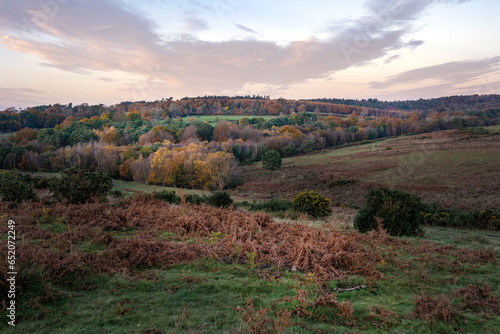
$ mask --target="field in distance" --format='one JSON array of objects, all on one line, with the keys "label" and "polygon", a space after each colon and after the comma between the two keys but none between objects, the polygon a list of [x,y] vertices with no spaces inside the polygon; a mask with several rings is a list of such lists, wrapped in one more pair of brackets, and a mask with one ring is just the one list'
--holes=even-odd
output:
[{"label": "field in distance", "polygon": [[197,121],[205,122],[213,124],[217,124],[223,120],[225,120],[233,122],[237,122],[242,118],[262,118],[266,120],[272,119],[280,116],[258,115],[204,115],[200,116],[191,116],[187,118],[189,119],[193,118]]},{"label": "field in distance", "polygon": [[[435,201],[446,207],[468,210],[489,208],[499,210],[500,206],[500,146],[499,126],[488,127],[489,134],[477,134],[473,132],[454,130],[393,138],[368,144],[318,152],[306,155],[283,159],[282,168],[276,171],[264,171],[260,163],[242,167],[243,184],[231,193],[247,198],[266,199],[274,197],[291,198],[301,191],[308,190],[318,191],[329,198],[336,204],[362,205],[365,193],[373,186],[385,186],[417,194],[427,202]],[[338,186],[331,185],[331,181],[340,180],[355,180],[356,182]]]}]

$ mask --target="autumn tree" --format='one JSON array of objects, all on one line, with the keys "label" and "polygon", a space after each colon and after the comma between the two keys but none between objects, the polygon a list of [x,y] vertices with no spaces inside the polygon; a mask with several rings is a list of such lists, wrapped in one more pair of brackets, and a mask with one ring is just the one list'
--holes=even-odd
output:
[{"label": "autumn tree", "polygon": [[26,144],[30,141],[35,140],[37,137],[37,130],[30,128],[23,128],[23,129],[16,132],[13,139],[14,142],[20,144]]}]

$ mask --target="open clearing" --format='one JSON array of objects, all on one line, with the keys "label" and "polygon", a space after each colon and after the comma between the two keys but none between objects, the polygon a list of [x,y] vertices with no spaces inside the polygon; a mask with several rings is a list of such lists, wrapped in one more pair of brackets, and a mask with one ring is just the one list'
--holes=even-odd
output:
[{"label": "open clearing", "polygon": [[[487,208],[500,210],[500,153],[500,134],[474,135],[454,130],[393,138],[369,144],[319,152],[307,155],[283,159],[283,167],[276,171],[263,171],[261,163],[243,167],[243,184],[233,193],[240,196],[258,199],[281,197],[290,199],[303,190],[315,190],[328,197],[336,204],[362,205],[365,194],[370,187],[377,186],[389,187],[417,194],[427,202],[435,201],[446,207],[469,210]],[[331,180],[340,179],[358,179],[358,183],[332,188],[328,186]]]},{"label": "open clearing", "polygon": [[188,119],[192,117],[193,118],[198,121],[211,123],[212,124],[216,124],[223,120],[225,120],[233,122],[237,122],[242,118],[261,118],[267,120],[279,117],[280,116],[258,115],[205,115],[201,116],[193,116],[185,117]]},{"label": "open clearing", "polygon": [[[306,224],[275,222],[265,214],[190,205],[171,205],[143,196],[109,203],[98,203],[66,206],[60,203],[49,206],[37,203],[14,206],[1,202],[0,208],[5,218],[15,220],[18,235],[24,236],[17,244],[19,273],[17,277],[17,326],[9,329],[5,320],[0,323],[1,333],[278,333],[357,333],[362,332],[395,333],[408,332],[431,333],[495,333],[500,325],[500,309],[498,263],[498,233],[430,228],[422,239],[390,237],[380,230],[363,235],[343,225],[316,223],[314,227]],[[0,245],[6,248],[7,220],[2,220]],[[0,316],[6,318],[5,308]]]}]

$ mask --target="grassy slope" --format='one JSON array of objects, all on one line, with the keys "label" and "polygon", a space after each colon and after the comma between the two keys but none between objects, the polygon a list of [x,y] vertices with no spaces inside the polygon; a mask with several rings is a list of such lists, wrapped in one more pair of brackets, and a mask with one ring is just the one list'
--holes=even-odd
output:
[{"label": "grassy slope", "polygon": [[[18,311],[18,326],[9,329],[4,320],[0,324],[1,333],[231,333],[240,332],[249,333],[252,325],[258,333],[268,328],[262,320],[277,318],[280,310],[299,307],[300,302],[292,299],[300,289],[308,291],[310,301],[325,293],[325,288],[315,283],[314,276],[309,273],[293,272],[288,269],[239,263],[222,263],[214,259],[202,259],[190,264],[171,265],[168,269],[154,268],[143,268],[125,275],[95,275],[85,278],[71,275],[56,285],[40,286],[34,282],[31,293],[49,290],[51,298],[26,302],[27,296]],[[354,318],[334,316],[337,311],[328,307],[307,308],[314,316],[310,318],[293,314],[286,333],[351,332],[403,333],[470,332],[495,333],[500,323],[500,317],[480,311],[464,311],[452,321],[435,320],[431,321],[412,316],[415,297],[421,294],[433,296],[444,295],[452,296],[453,292],[464,288],[469,284],[481,285],[487,281],[492,287],[493,294],[498,296],[500,283],[498,265],[481,263],[447,266],[455,258],[434,253],[434,261],[410,261],[414,257],[402,249],[396,253],[382,252],[385,256],[414,263],[417,268],[403,272],[388,260],[376,266],[385,275],[382,280],[361,276],[351,276],[347,279],[330,281],[326,290],[366,285],[370,288],[337,293],[337,301],[352,303]],[[493,232],[453,231],[431,228],[423,239],[407,238],[416,244],[431,239],[443,245],[458,243],[463,247],[472,249],[494,247],[498,258],[498,233],[494,233],[495,238],[486,239]],[[74,245],[76,251],[81,248],[88,252],[101,252],[102,246],[83,243]],[[140,231],[115,232],[116,238],[127,238]],[[252,314],[256,317],[244,322],[238,307]],[[257,315],[248,305],[249,300],[257,310],[265,309],[267,313]],[[43,229],[55,232],[54,226],[42,224]],[[5,310],[0,314],[5,320]],[[67,230],[63,227],[58,233]]]},{"label": "grassy slope", "polygon": [[[487,207],[500,210],[500,201],[497,194],[500,189],[500,150],[498,146],[499,135],[486,135],[476,136],[456,131],[446,131],[427,134],[392,138],[368,144],[323,151],[306,155],[283,159],[282,169],[272,172],[262,172],[260,164],[243,167],[242,179],[244,183],[235,194],[245,197],[266,198],[276,195],[291,198],[304,189],[318,191],[332,199],[334,203],[353,203],[361,206],[363,197],[369,187],[383,185],[418,194],[426,201],[437,201],[446,206],[470,209],[482,209]],[[328,187],[332,177],[361,180],[356,184],[332,189]]]}]

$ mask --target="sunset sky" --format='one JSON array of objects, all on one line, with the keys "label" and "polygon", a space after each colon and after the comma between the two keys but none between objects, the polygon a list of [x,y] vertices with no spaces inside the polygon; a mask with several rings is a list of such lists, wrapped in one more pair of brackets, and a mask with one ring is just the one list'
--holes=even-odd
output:
[{"label": "sunset sky", "polygon": [[114,104],[121,101],[152,100],[171,97],[177,99],[185,96],[255,94],[295,99],[322,97],[400,100],[456,95],[500,93],[500,2],[496,0],[321,0],[314,1],[286,0],[142,0],[0,0],[0,109],[58,103]]}]

